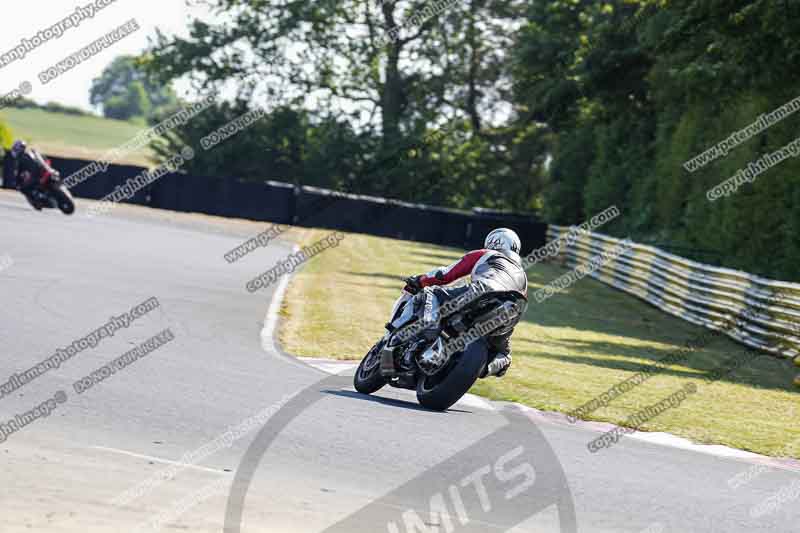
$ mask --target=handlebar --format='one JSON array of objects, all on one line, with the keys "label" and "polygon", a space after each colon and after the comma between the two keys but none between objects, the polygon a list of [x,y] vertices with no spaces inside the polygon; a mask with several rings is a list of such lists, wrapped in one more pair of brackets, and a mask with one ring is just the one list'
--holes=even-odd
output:
[{"label": "handlebar", "polygon": [[409,276],[411,277],[404,278],[405,286],[403,290],[410,293],[410,294],[415,295],[420,292],[419,288],[415,287],[415,283],[416,281],[415,276]]}]

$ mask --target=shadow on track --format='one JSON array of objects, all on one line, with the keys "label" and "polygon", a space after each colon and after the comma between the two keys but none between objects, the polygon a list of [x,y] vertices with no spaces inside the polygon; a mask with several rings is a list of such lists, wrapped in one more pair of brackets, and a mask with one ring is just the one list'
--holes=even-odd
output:
[{"label": "shadow on track", "polygon": [[[401,408],[432,413],[440,413],[437,411],[428,409],[416,403],[408,401],[364,394],[349,390],[329,390],[322,390],[323,393],[344,397],[374,402]],[[455,412],[472,414],[472,411],[468,411],[451,408],[444,412]]]}]

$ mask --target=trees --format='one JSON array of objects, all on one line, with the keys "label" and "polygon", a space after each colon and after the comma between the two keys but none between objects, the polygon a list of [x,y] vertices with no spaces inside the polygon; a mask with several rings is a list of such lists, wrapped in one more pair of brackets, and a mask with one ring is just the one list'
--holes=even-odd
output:
[{"label": "trees", "polygon": [[104,116],[115,119],[126,120],[136,117],[147,119],[151,118],[152,114],[161,109],[174,107],[178,101],[170,86],[154,82],[139,64],[136,58],[129,56],[120,56],[115,59],[102,73],[99,77],[94,79],[90,91],[90,104],[102,107]]},{"label": "trees", "polygon": [[286,107],[278,108],[209,150],[202,149],[202,139],[248,112],[247,102],[235,101],[212,106],[195,117],[182,127],[172,130],[154,145],[155,152],[165,161],[186,146],[195,148],[195,157],[182,168],[192,174],[231,177],[257,181],[272,180],[338,189],[346,187],[359,162],[353,158],[361,142],[346,124],[329,121],[313,125],[306,113]]},{"label": "trees", "polygon": [[[545,154],[531,155],[531,134],[505,125],[505,117],[515,114],[510,98],[509,51],[513,46],[512,28],[526,3],[520,0],[470,0],[466,3],[443,0],[351,0],[298,3],[258,0],[211,0],[211,4],[230,19],[216,26],[194,20],[188,38],[161,36],[146,58],[149,69],[166,81],[186,74],[201,88],[236,87],[238,100],[272,109],[286,107],[303,110],[314,124],[340,123],[356,134],[362,143],[345,159],[359,161],[358,170],[346,180],[356,191],[465,207],[490,201],[496,207],[530,207]],[[431,135],[441,129],[449,131],[447,137],[432,139]],[[384,161],[396,161],[396,165],[382,165]],[[420,147],[408,154],[408,146]]]},{"label": "trees", "polygon": [[[625,214],[603,230],[656,243],[671,243],[716,254],[721,264],[776,277],[800,279],[795,229],[800,219],[800,206],[795,202],[800,164],[796,159],[783,162],[731,196],[711,204],[705,191],[735,174],[766,151],[775,150],[797,137],[794,125],[788,120],[772,127],[697,172],[687,173],[682,163],[797,96],[800,56],[790,37],[800,31],[800,18],[789,16],[787,3],[771,0],[678,0],[668,3],[646,0],[635,3],[621,0],[598,4],[591,2],[534,3],[522,32],[515,80],[519,101],[528,102],[536,119],[545,121],[551,131],[552,166],[543,191],[543,203],[551,221],[577,223],[615,203]],[[698,253],[697,260],[710,259]]]},{"label": "trees", "polygon": [[[540,209],[553,223],[579,223],[615,203],[623,213],[603,231],[715,253],[724,264],[775,276],[800,277],[798,237],[777,238],[800,226],[800,206],[796,205],[799,162],[789,159],[723,202],[708,203],[704,192],[769,150],[775,150],[792,140],[795,122],[787,119],[693,174],[682,168],[684,162],[797,95],[800,53],[792,43],[800,28],[800,19],[783,0],[552,0],[544,3],[521,0],[352,0],[288,3],[271,0],[209,0],[229,20],[213,26],[196,20],[187,39],[161,35],[143,63],[164,82],[186,74],[199,88],[235,87],[241,107],[263,106],[286,117],[289,109],[302,118],[286,124],[287,137],[277,129],[262,138],[265,153],[281,153],[290,145],[296,179],[346,187],[353,191],[459,207],[485,206],[521,210]],[[329,164],[331,157],[342,161],[342,169]]]},{"label": "trees", "polygon": [[136,81],[130,84],[123,95],[109,97],[103,104],[103,112],[105,117],[121,120],[128,120],[135,117],[145,118],[151,116],[152,110],[152,106],[147,94],[141,82]]}]

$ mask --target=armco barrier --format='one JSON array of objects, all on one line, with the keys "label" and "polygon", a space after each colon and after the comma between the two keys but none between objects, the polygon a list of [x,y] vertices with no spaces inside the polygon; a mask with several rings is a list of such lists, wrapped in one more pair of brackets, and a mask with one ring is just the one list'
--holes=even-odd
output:
[{"label": "armco barrier", "polygon": [[[636,296],[669,313],[693,323],[723,332],[738,342],[780,357],[792,358],[800,365],[800,284],[770,280],[740,271],[710,266],[680,257],[651,246],[636,244],[627,251],[590,274],[595,279]],[[622,240],[597,233],[581,232],[573,242],[561,246],[559,257],[569,268],[588,263],[589,259],[618,245]],[[569,234],[570,227],[550,225],[547,231],[548,242]]]}]

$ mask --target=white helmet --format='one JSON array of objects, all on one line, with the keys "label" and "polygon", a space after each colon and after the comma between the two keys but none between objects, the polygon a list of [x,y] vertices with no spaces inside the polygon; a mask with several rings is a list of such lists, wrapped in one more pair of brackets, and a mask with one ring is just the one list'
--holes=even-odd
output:
[{"label": "white helmet", "polygon": [[521,247],[521,243],[519,237],[513,230],[506,228],[499,228],[491,231],[486,237],[484,247],[487,249],[495,250],[506,253],[510,251],[519,254]]}]

